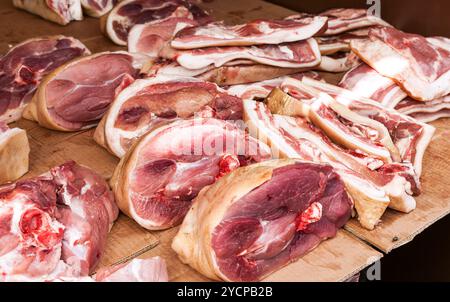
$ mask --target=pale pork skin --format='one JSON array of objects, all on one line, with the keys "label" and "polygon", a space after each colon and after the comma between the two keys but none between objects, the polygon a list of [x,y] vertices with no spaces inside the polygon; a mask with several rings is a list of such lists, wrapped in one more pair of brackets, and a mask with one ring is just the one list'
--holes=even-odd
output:
[{"label": "pale pork skin", "polygon": [[330,166],[292,160],[276,160],[239,168],[200,192],[189,212],[172,244],[181,260],[212,279],[230,281],[258,281],[291,262],[295,261],[314,249],[323,240],[334,237],[337,231],[350,218],[352,203],[340,178]]}]

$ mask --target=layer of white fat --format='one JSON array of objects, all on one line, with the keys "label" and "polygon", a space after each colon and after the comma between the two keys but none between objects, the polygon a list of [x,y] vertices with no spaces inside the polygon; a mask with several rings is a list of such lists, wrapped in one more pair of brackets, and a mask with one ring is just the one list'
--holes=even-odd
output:
[{"label": "layer of white fat", "polygon": [[15,136],[25,131],[19,128],[13,128],[4,132],[0,132],[0,150],[5,143],[8,143],[6,142]]},{"label": "layer of white fat", "polygon": [[130,131],[121,130],[116,128],[115,124],[123,104],[140,91],[149,86],[161,83],[180,82],[201,82],[198,79],[190,77],[171,76],[163,75],[158,75],[151,78],[137,80],[121,92],[118,95],[112,104],[106,116],[105,127],[105,139],[109,148],[119,159],[125,155],[126,151],[122,145],[122,138],[136,138],[144,134],[148,129],[145,127],[138,130]]}]

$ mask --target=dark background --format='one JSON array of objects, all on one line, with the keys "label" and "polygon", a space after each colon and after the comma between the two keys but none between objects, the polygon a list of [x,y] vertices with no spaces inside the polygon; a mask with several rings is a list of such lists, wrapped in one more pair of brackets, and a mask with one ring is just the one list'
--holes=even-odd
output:
[{"label": "dark background", "polygon": [[[419,235],[410,243],[393,251],[381,259],[381,277],[383,281],[450,281],[450,216],[434,224]],[[381,0],[381,17],[389,23],[402,30],[421,34],[427,36],[433,36],[437,35],[450,37],[450,0]],[[330,8],[344,7],[349,8],[356,7],[367,8],[371,5],[366,5],[366,0],[270,0],[270,2],[301,12],[317,13]]]}]

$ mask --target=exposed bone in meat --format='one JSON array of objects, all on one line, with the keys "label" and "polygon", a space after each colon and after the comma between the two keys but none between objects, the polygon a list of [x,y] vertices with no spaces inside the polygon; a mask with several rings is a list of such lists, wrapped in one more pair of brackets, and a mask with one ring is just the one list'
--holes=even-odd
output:
[{"label": "exposed bone in meat", "polygon": [[267,44],[278,44],[288,42],[293,42],[307,39],[321,32],[326,26],[327,17],[307,17],[294,20],[255,20],[244,24],[228,26],[220,22],[211,23],[201,26],[185,29],[177,33],[177,34],[171,43],[172,47],[179,49],[193,49],[205,47],[224,46],[239,46]]},{"label": "exposed bone in meat", "polygon": [[211,186],[200,192],[189,212],[172,244],[172,248],[176,251],[182,261],[208,277],[216,280],[237,281],[257,281],[291,262],[295,261],[314,249],[323,240],[334,237],[337,231],[350,218],[352,203],[340,178],[330,166],[290,160],[275,160],[240,168],[221,179]]},{"label": "exposed bone in meat", "polygon": [[80,0],[13,0],[13,4],[14,6],[25,10],[33,14],[39,15],[43,18],[62,25],[65,25],[69,23],[73,20],[82,20],[83,18],[82,9],[81,5]]},{"label": "exposed bone in meat", "polygon": [[16,180],[27,172],[29,167],[29,155],[30,149],[26,131],[18,128],[14,128],[10,129],[6,124],[0,121],[0,168],[1,166],[0,175],[0,184]]},{"label": "exposed bone in meat", "polygon": [[419,35],[406,33],[389,27],[382,27],[371,29],[369,33],[370,40],[355,40],[351,42],[351,48],[358,56],[378,72],[383,75],[393,79],[397,84],[401,86],[406,93],[415,99],[423,101],[428,101],[448,95],[450,92],[450,85],[448,85],[450,78],[450,44],[447,39],[440,39],[434,38],[428,39]]},{"label": "exposed bone in meat", "polygon": [[157,20],[161,20],[173,18],[187,18],[192,19],[201,24],[207,23],[211,20],[208,14],[190,1],[180,0],[127,0],[121,2],[113,9],[105,20],[104,31],[111,39],[115,43],[119,45],[127,45],[128,35],[131,28],[137,24],[142,24]]},{"label": "exposed bone in meat", "polygon": [[434,133],[435,128],[411,118],[392,109],[387,108],[375,101],[357,95],[348,90],[332,85],[316,81],[305,77],[302,82],[332,96],[340,103],[345,105],[351,110],[359,114],[370,118],[383,124],[388,129],[393,141],[400,152],[401,157],[404,162],[409,162],[413,164],[417,175],[420,176],[422,169],[422,160],[426,149]]},{"label": "exposed bone in meat", "polygon": [[311,68],[318,65],[321,57],[317,43],[314,39],[310,39],[296,42],[273,45],[252,46],[244,47],[215,47],[196,49],[177,52],[175,58],[180,65],[188,69],[201,69],[212,65],[219,67],[233,60],[250,60],[257,63],[286,68]]},{"label": "exposed bone in meat", "polygon": [[32,101],[23,112],[25,118],[37,121],[41,125],[47,128],[63,131],[77,131],[95,126],[100,120],[117,94],[139,77],[141,69],[150,60],[147,56],[122,52],[103,52],[76,60],[60,67],[46,77],[39,87]]},{"label": "exposed bone in meat", "polygon": [[191,202],[204,187],[213,183],[219,178],[240,166],[269,159],[270,151],[266,145],[250,137],[236,125],[232,123],[212,118],[196,118],[196,119],[176,121],[152,130],[140,139],[120,162],[114,173],[111,183],[120,209],[142,226],[148,229],[165,229],[180,224],[192,203]]},{"label": "exposed bone in meat", "polygon": [[118,215],[118,210],[111,191],[103,178],[87,168],[80,166],[73,162],[68,162],[49,171],[41,176],[21,181],[0,187],[0,215],[1,223],[0,242],[2,242],[0,252],[0,280],[44,281],[55,279],[59,277],[80,277],[85,276],[95,268],[104,250],[107,235],[114,221]]},{"label": "exposed bone in meat", "polygon": [[59,36],[46,37],[29,39],[17,45],[8,51],[4,56],[0,58],[0,120],[9,123],[17,120],[21,117],[23,109],[30,101],[35,91],[37,85],[39,84],[43,77],[58,67],[75,58],[83,55],[90,54],[89,50],[79,41],[71,37]]},{"label": "exposed bone in meat", "polygon": [[186,119],[195,116],[213,117],[224,120],[242,120],[242,102],[240,98],[231,95],[213,83],[206,82],[193,78],[157,76],[152,78],[138,80],[120,93],[96,130],[94,137],[99,144],[107,148],[110,152],[119,157],[123,157],[134,141],[156,125],[179,118]]},{"label": "exposed bone in meat", "polygon": [[85,13],[86,13],[90,16],[95,17],[100,17],[112,10],[119,0],[81,0],[81,4]]}]

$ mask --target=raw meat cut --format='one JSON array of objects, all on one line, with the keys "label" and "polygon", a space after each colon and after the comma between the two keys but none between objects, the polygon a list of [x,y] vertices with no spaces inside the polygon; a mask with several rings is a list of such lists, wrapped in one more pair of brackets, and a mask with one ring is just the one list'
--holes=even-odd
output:
[{"label": "raw meat cut", "polygon": [[168,282],[168,276],[165,262],[162,258],[158,257],[146,259],[134,259],[129,262],[98,270],[95,276],[95,281],[100,282]]},{"label": "raw meat cut", "polygon": [[450,117],[450,95],[431,101],[423,102],[415,100],[411,98],[407,98],[398,103],[395,108],[397,111],[410,116],[418,120],[426,123],[442,118]]},{"label": "raw meat cut", "polygon": [[85,13],[93,17],[100,17],[106,14],[113,9],[113,8],[117,3],[120,0],[81,0],[81,4]]},{"label": "raw meat cut", "polygon": [[196,119],[176,121],[152,130],[143,136],[122,159],[114,172],[111,184],[120,209],[144,228],[151,229],[167,229],[180,223],[191,205],[191,201],[195,198],[202,188],[213,183],[219,178],[238,167],[265,160],[270,159],[270,149],[264,144],[250,137],[234,123],[211,118],[194,118]]},{"label": "raw meat cut", "polygon": [[427,101],[446,96],[450,93],[450,85],[448,85],[450,78],[450,42],[445,39],[428,39],[416,34],[405,33],[396,29],[388,27],[372,28],[369,33],[369,39],[365,40],[353,40],[351,43],[352,50],[364,61],[382,75],[393,79],[409,95],[416,100]]},{"label": "raw meat cut", "polygon": [[278,44],[288,42],[293,42],[307,39],[321,32],[326,28],[327,17],[306,17],[294,20],[255,20],[248,23],[237,25],[226,25],[221,22],[210,23],[205,25],[191,28],[187,28],[177,33],[171,43],[172,47],[179,49],[193,49],[205,47],[222,46],[242,46],[266,44]]},{"label": "raw meat cut", "polygon": [[345,89],[332,85],[320,82],[306,77],[302,79],[304,83],[330,95],[340,103],[348,107],[351,111],[370,118],[383,124],[388,130],[394,143],[399,151],[403,162],[408,162],[413,163],[417,176],[421,176],[422,166],[422,162],[425,151],[428,146],[435,131],[434,127],[418,121],[405,115],[400,113],[395,110],[387,108],[375,101],[357,95]]},{"label": "raw meat cut", "polygon": [[23,109],[30,101],[38,84],[44,76],[63,64],[79,56],[90,54],[89,50],[78,40],[71,37],[59,36],[52,36],[50,37],[35,38],[27,40],[10,49],[3,57],[0,57],[0,120],[9,123],[17,120],[21,117]]},{"label": "raw meat cut", "polygon": [[29,155],[30,149],[26,131],[18,128],[14,128],[10,129],[5,123],[0,121],[0,184],[15,180],[28,172],[29,164]]},{"label": "raw meat cut", "polygon": [[59,24],[64,26],[74,20],[82,20],[83,18],[82,9],[81,5],[80,0],[13,0],[13,4],[15,7],[23,9],[33,14],[39,15],[43,18]]},{"label": "raw meat cut", "polygon": [[346,52],[350,51],[350,42],[355,39],[367,39],[369,31],[371,27],[359,29],[348,32],[343,33],[335,36],[327,36],[315,37],[319,45],[320,50],[322,55],[328,55],[333,54],[339,52]]},{"label": "raw meat cut", "polygon": [[173,241],[172,246],[182,261],[211,279],[230,281],[255,281],[260,280],[286,265],[297,260],[311,251],[324,240],[334,237],[339,229],[347,222],[351,215],[352,203],[340,178],[332,168],[328,165],[290,160],[276,160],[252,165],[238,169],[200,192]]},{"label": "raw meat cut", "polygon": [[380,103],[389,108],[394,108],[400,101],[404,99],[407,95],[394,81],[387,77],[381,75],[365,63],[361,63],[346,73],[339,84],[340,87],[347,89],[361,96],[372,99]]},{"label": "raw meat cut", "polygon": [[[408,163],[394,163],[389,159],[382,158],[378,153],[365,152],[365,143],[370,146],[370,139],[381,142],[379,146],[384,146],[386,141],[395,148],[385,127],[379,128],[378,122],[356,114],[329,100],[331,97],[325,94],[315,95],[316,99],[290,99],[289,95],[283,93],[276,88],[267,99],[268,105],[271,112],[288,115],[306,117],[336,143],[343,147],[342,151],[334,146],[326,146],[321,150],[330,156],[342,153],[338,161],[349,169],[360,174],[386,192],[390,199],[389,207],[404,212],[409,212],[415,208],[415,200],[410,195],[420,195],[420,184],[412,165]],[[310,128],[302,126],[298,123],[291,123],[294,130],[288,131],[302,134]],[[366,138],[366,133],[371,131],[374,138],[370,137]],[[292,110],[292,107],[299,107],[301,110]],[[303,128],[302,132],[294,127]],[[363,145],[359,150],[358,145]],[[296,88],[302,91],[301,87]],[[379,131],[383,129],[385,133]],[[386,149],[390,151],[391,147]]]},{"label": "raw meat cut", "polygon": [[312,38],[302,41],[272,45],[231,47],[213,47],[189,50],[177,52],[175,57],[177,62],[182,66],[188,69],[201,69],[212,65],[219,67],[233,60],[249,60],[257,63],[286,68],[311,68],[319,65],[321,57],[318,45],[315,39]]},{"label": "raw meat cut", "polygon": [[59,277],[80,277],[85,276],[95,268],[104,250],[107,235],[114,221],[118,215],[118,209],[114,202],[113,195],[104,179],[89,169],[78,165],[72,161],[52,169],[48,172],[40,176],[10,184],[0,187],[0,215],[1,223],[0,242],[2,242],[0,252],[0,280],[44,281],[55,279]]},{"label": "raw meat cut", "polygon": [[359,58],[354,54],[350,52],[341,52],[330,55],[325,55],[321,57],[321,62],[316,69],[322,71],[328,72],[337,73],[345,72],[351,69],[360,63]]},{"label": "raw meat cut", "polygon": [[213,65],[206,68],[195,70],[191,70],[183,67],[173,62],[163,62],[152,66],[149,72],[150,75],[182,76],[195,77],[202,80],[215,83],[220,86],[224,86],[251,83],[272,79],[282,76],[289,75],[305,71],[304,68],[284,68],[260,64],[256,64],[250,61],[244,60],[237,60],[228,63],[223,66],[216,68]]},{"label": "raw meat cut", "polygon": [[244,100],[244,120],[248,123],[251,135],[270,145],[273,158],[291,158],[329,164],[334,167],[344,182],[346,187],[354,202],[359,221],[364,228],[373,229],[379,221],[391,201],[382,187],[392,179],[393,189],[400,188],[397,196],[404,194],[403,187],[403,179],[390,177],[383,179],[369,169],[350,153],[334,144],[317,128],[302,118],[295,118],[283,115],[272,115],[268,108],[261,102]]},{"label": "raw meat cut", "polygon": [[191,2],[186,0],[128,0],[119,2],[105,19],[106,24],[103,24],[103,31],[113,42],[119,45],[127,45],[128,35],[130,30],[134,25],[147,23],[157,20],[161,20],[173,18],[186,18],[194,20],[200,24],[205,24],[211,20],[207,12],[206,12]]},{"label": "raw meat cut", "polygon": [[127,151],[136,140],[153,127],[159,124],[179,118],[186,119],[194,116],[212,117],[224,120],[242,120],[242,102],[240,98],[231,95],[213,83],[206,82],[193,78],[157,76],[152,78],[138,80],[120,93],[98,126],[93,138],[101,145],[105,147],[113,154],[119,157],[123,157]]},{"label": "raw meat cut", "polygon": [[265,99],[270,93],[273,89],[280,86],[287,79],[291,77],[297,79],[301,80],[305,76],[313,78],[317,80],[322,80],[321,76],[317,73],[313,71],[308,71],[287,76],[284,76],[273,79],[247,84],[233,85],[227,88],[228,93],[236,96],[242,99],[258,100]]},{"label": "raw meat cut", "polygon": [[331,9],[321,13],[320,16],[324,16],[328,18],[328,27],[324,35],[334,35],[349,31],[355,29],[371,26],[381,25],[382,26],[391,26],[380,18],[369,14],[366,9],[353,9],[339,8],[337,9]]},{"label": "raw meat cut", "polygon": [[99,53],[76,60],[62,66],[48,75],[40,85],[30,104],[26,107],[23,116],[28,119],[36,121],[41,125],[49,129],[64,131],[77,131],[95,126],[100,120],[117,94],[140,76],[141,69],[151,60],[147,56],[119,51],[120,52],[107,52]]},{"label": "raw meat cut", "polygon": [[170,48],[170,41],[177,32],[185,28],[198,25],[197,21],[187,18],[171,18],[163,20],[158,20],[142,24],[134,25],[129,32],[128,39],[128,52],[136,52],[143,53],[147,55],[157,57],[162,55],[162,51],[166,48]]}]

